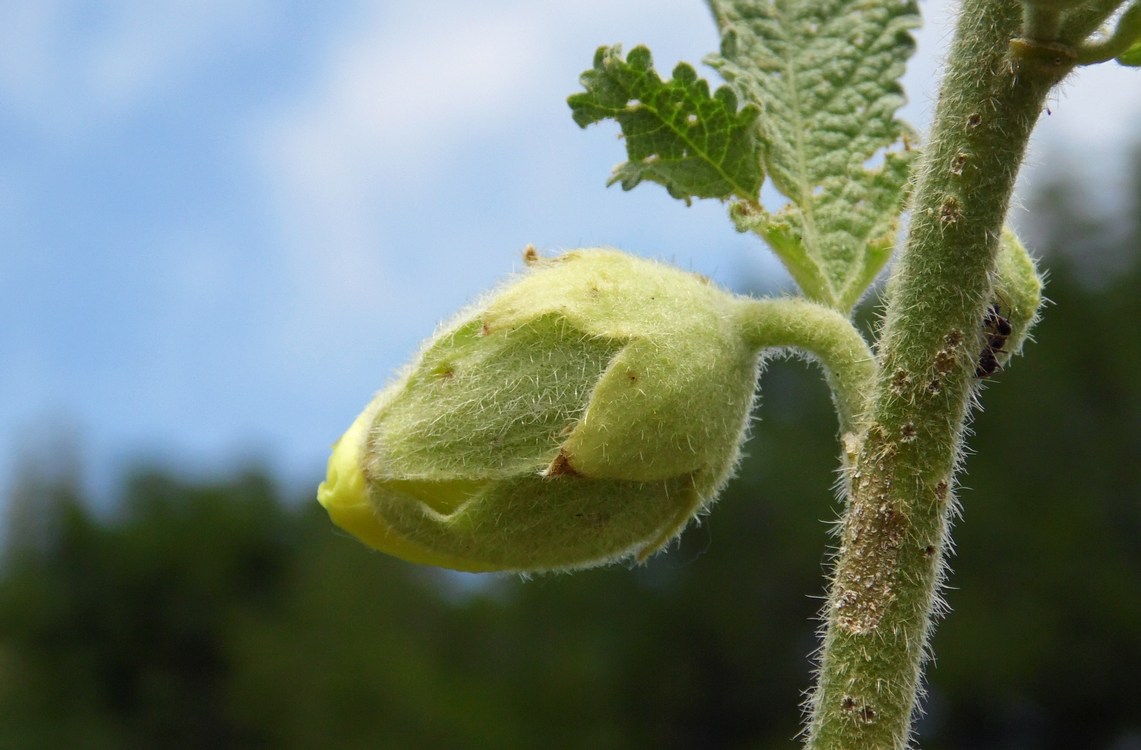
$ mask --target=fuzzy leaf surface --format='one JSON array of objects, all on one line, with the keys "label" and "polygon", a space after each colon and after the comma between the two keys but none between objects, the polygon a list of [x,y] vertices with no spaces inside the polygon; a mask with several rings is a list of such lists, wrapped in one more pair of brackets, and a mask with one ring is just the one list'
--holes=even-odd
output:
[{"label": "fuzzy leaf surface", "polygon": [[676,66],[669,81],[663,81],[654,69],[649,49],[636,46],[625,59],[620,46],[602,47],[596,53],[592,69],[585,72],[580,79],[585,90],[567,98],[575,121],[581,128],[611,117],[621,125],[629,160],[616,167],[608,184],[618,182],[628,191],[645,179],[665,186],[671,196],[688,201],[694,198],[728,198],[757,199],[763,178],[756,127],[759,109],[752,105],[740,109],[736,93],[725,85],[710,94],[710,87],[687,63]]},{"label": "fuzzy leaf surface", "polygon": [[763,165],[776,187],[791,201],[786,207],[772,214],[756,202],[739,201],[732,213],[740,229],[754,231],[767,240],[808,296],[841,310],[851,309],[890,256],[904,199],[911,158],[909,127],[894,116],[905,99],[898,81],[915,46],[910,32],[919,22],[915,0],[709,0],[722,36],[721,53],[706,59],[745,100],[757,103],[763,111],[759,122]]}]

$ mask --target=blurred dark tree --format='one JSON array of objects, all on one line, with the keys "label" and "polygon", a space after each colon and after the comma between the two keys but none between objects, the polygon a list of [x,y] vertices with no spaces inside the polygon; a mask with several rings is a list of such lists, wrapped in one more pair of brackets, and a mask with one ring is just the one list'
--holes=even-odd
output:
[{"label": "blurred dark tree", "polygon": [[[25,483],[12,496],[0,590],[0,749],[77,748],[795,748],[800,703],[809,684],[830,524],[840,511],[832,489],[837,448],[827,390],[808,364],[784,361],[771,363],[762,379],[763,399],[741,471],[712,513],[674,549],[647,565],[531,579],[451,574],[408,565],[367,550],[332,527],[312,501],[289,503],[265,476],[252,472],[221,482],[189,482],[142,472],[129,480],[113,513],[92,513],[73,476]],[[1141,438],[1141,295],[1141,184],[1138,179],[1131,217],[1091,218],[1076,186],[1060,183],[1044,193],[1031,215],[1048,217],[1036,244],[1051,270],[1050,307],[1025,357],[987,384],[966,469],[948,600],[954,612],[936,632],[927,716],[919,724],[920,743],[928,749],[1141,748]],[[1112,275],[1089,273],[1102,255],[1115,263]]]},{"label": "blurred dark tree", "polygon": [[279,506],[267,478],[251,474],[223,484],[188,485],[156,474],[141,474],[128,481],[119,510],[111,520],[97,520],[65,486],[42,485],[40,494],[20,497],[28,516],[37,506],[54,516],[51,537],[26,544],[16,536],[9,537],[5,575],[0,587],[0,748],[243,747],[246,738],[226,715],[228,682],[232,672],[226,640],[238,613],[273,607],[297,553],[295,524]]}]

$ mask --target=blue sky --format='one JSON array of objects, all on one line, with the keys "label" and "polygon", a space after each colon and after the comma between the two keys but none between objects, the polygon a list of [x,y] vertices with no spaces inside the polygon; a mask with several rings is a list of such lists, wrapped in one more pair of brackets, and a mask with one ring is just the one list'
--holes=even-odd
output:
[{"label": "blue sky", "polygon": [[[613,126],[578,130],[564,102],[601,43],[649,44],[663,73],[681,59],[696,63],[717,45],[714,28],[700,0],[289,3],[264,0],[130,0],[101,4],[39,0],[6,0],[0,12],[0,486],[10,486],[16,466],[31,459],[50,465],[70,439],[90,485],[107,492],[122,469],[144,459],[189,472],[227,470],[260,460],[295,487],[320,480],[329,445],[436,324],[518,265],[527,242],[547,251],[604,243],[694,268],[731,286],[745,277],[784,281],[758,241],[735,233],[716,202],[684,207],[653,185],[627,193],[604,187],[609,169],[623,157]],[[1081,163],[1114,179],[1114,154],[1141,113],[1141,73],[1101,66],[1065,85],[1039,129],[1026,179],[1050,164],[1061,143],[1081,154]],[[934,96],[934,72],[949,34],[950,4],[923,2],[927,22],[907,78],[907,119],[925,128]]]}]

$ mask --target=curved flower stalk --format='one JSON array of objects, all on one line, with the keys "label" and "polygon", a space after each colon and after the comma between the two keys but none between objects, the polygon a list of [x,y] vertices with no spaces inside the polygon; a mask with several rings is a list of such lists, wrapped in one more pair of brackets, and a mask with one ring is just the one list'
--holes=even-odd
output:
[{"label": "curved flower stalk", "polygon": [[701,276],[612,250],[588,249],[534,262],[528,273],[477,303],[435,334],[399,378],[377,395],[335,447],[319,497],[333,521],[372,547],[406,560],[468,571],[508,570],[531,571],[589,567],[632,556],[640,562],[664,546],[713,501],[737,463],[752,404],[761,350],[773,346],[799,346],[820,356],[828,371],[853,370],[829,379],[850,383],[872,377],[872,358],[862,338],[842,315],[804,300],[756,300],[729,294]]}]

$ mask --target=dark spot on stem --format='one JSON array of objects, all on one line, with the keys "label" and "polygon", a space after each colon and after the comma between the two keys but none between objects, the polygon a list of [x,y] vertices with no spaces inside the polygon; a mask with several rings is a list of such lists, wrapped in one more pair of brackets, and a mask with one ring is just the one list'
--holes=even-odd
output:
[{"label": "dark spot on stem", "polygon": [[961,207],[958,200],[955,196],[947,195],[944,199],[941,205],[939,218],[941,223],[945,225],[953,225],[957,223],[961,217]]},{"label": "dark spot on stem", "polygon": [[841,703],[841,707],[842,711],[860,722],[866,724],[871,723],[875,720],[876,712],[870,705],[858,703],[854,697],[850,696],[844,696]]},{"label": "dark spot on stem", "polygon": [[955,176],[961,176],[968,159],[968,155],[964,151],[960,151],[951,159],[950,173]]},{"label": "dark spot on stem", "polygon": [[910,382],[910,376],[904,369],[894,371],[891,382],[891,390],[897,395],[902,395],[906,389]]},{"label": "dark spot on stem", "polygon": [[954,367],[957,359],[953,351],[942,349],[936,355],[934,365],[935,371],[941,375],[946,374],[951,371]]}]

